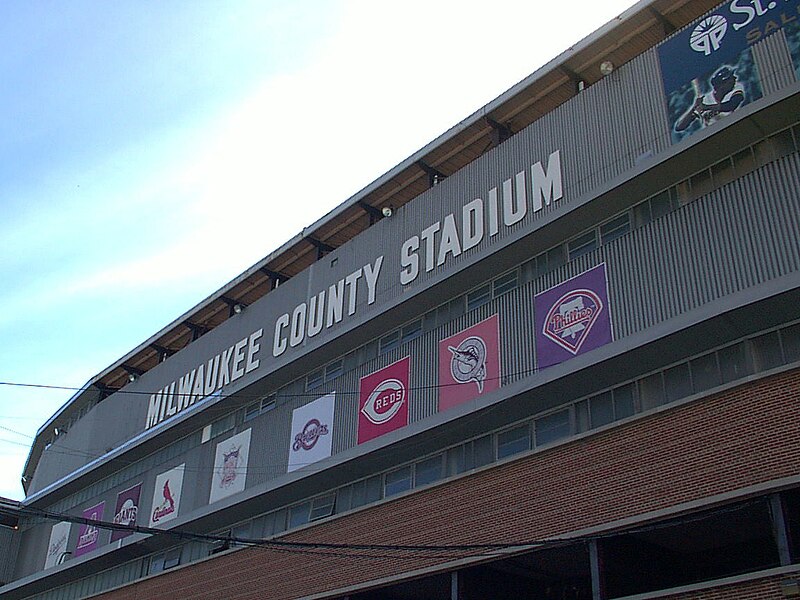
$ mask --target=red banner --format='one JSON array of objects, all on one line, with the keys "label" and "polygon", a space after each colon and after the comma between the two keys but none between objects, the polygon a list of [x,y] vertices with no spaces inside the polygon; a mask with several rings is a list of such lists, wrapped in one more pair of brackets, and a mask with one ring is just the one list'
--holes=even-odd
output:
[{"label": "red banner", "polygon": [[360,382],[360,392],[358,436],[358,445],[407,425],[408,419],[410,357],[406,357],[380,370],[362,378]]}]

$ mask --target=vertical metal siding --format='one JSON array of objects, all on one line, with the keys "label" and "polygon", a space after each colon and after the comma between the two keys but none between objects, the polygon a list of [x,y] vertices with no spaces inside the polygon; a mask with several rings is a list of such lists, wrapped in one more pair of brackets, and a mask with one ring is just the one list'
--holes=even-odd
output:
[{"label": "vertical metal siding", "polygon": [[764,96],[767,96],[795,82],[795,73],[784,32],[782,30],[753,45],[753,53],[761,79]]}]

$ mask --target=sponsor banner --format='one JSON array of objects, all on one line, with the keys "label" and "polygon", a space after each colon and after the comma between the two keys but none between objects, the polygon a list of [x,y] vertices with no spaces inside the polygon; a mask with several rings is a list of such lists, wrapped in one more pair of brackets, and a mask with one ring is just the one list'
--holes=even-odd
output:
[{"label": "sponsor banner", "polygon": [[794,66],[797,79],[800,80],[800,18],[799,19],[787,25],[785,29],[785,34]]},{"label": "sponsor banner", "polygon": [[[115,524],[131,526],[136,526],[140,502],[141,483],[119,493],[117,498],[113,521]],[[112,530],[110,541],[113,542],[131,535],[133,531],[122,531]]]},{"label": "sponsor banner", "polygon": [[658,53],[673,143],[702,129],[763,95],[759,73],[750,47],[771,34],[795,23],[800,15],[800,0],[732,0],[721,4],[715,11],[696,21],[680,33],[659,46]]},{"label": "sponsor banner", "polygon": [[292,472],[305,466],[331,456],[332,448],[333,426],[335,403],[335,393],[331,393],[293,411],[288,464],[288,472]]},{"label": "sponsor banner", "polygon": [[180,504],[185,466],[185,463],[157,476],[156,480],[149,526],[154,527],[173,519],[178,516]]},{"label": "sponsor banner", "polygon": [[439,342],[439,410],[441,411],[474,399],[483,394],[499,388],[501,371],[499,343],[499,320],[496,314],[481,322]]},{"label": "sponsor banner", "polygon": [[58,564],[61,557],[66,552],[71,528],[70,522],[59,522],[52,527],[44,565],[44,569],[47,569]]},{"label": "sponsor banner", "polygon": [[[74,556],[77,557],[83,555],[96,549],[98,545],[100,530],[96,525],[81,524],[79,528],[78,538]],[[81,516],[85,519],[96,521],[102,521],[103,517],[105,502],[101,502],[83,511]]]},{"label": "sponsor banner", "polygon": [[560,363],[574,356],[585,353],[612,341],[612,337],[605,265],[603,263],[535,296],[534,301],[535,308],[537,365],[540,369]]},{"label": "sponsor banner", "polygon": [[209,503],[213,503],[219,500],[244,490],[246,481],[251,433],[251,429],[248,429],[224,441],[217,444]]},{"label": "sponsor banner", "polygon": [[362,378],[360,382],[360,396],[358,422],[358,445],[365,442],[400,428],[408,424],[408,413],[410,358],[406,357],[380,370]]}]

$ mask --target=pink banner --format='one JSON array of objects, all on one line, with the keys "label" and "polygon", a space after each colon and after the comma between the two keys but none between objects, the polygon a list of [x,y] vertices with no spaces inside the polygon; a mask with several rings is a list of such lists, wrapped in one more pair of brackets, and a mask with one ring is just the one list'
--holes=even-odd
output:
[{"label": "pink banner", "polygon": [[380,370],[362,378],[360,382],[360,405],[358,431],[358,445],[407,425],[408,421],[408,414],[410,358],[406,357]]},{"label": "pink banner", "polygon": [[[97,549],[100,531],[96,525],[82,524],[79,529],[78,539],[74,555],[77,557]],[[105,502],[102,502],[94,506],[83,511],[82,518],[94,521],[102,521],[103,517]]]},{"label": "pink banner", "polygon": [[496,314],[481,322],[439,342],[439,410],[442,411],[471,400],[499,388],[501,372],[499,342],[499,320]]}]

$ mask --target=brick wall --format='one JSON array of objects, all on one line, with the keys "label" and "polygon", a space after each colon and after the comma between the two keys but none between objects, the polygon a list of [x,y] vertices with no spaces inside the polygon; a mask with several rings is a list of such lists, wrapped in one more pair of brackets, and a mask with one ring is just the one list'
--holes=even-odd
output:
[{"label": "brick wall", "polygon": [[[282,538],[306,542],[412,544],[520,543],[560,534],[800,473],[800,410],[800,369],[748,384],[581,439],[370,508],[324,522]],[[375,580],[453,560],[454,556],[436,557],[381,552],[372,557],[363,552],[298,554],[264,549],[244,549],[195,565],[190,565],[100,596],[107,599],[201,598],[253,598],[290,599]],[[746,584],[754,591],[747,598],[773,598],[776,584]]]}]

